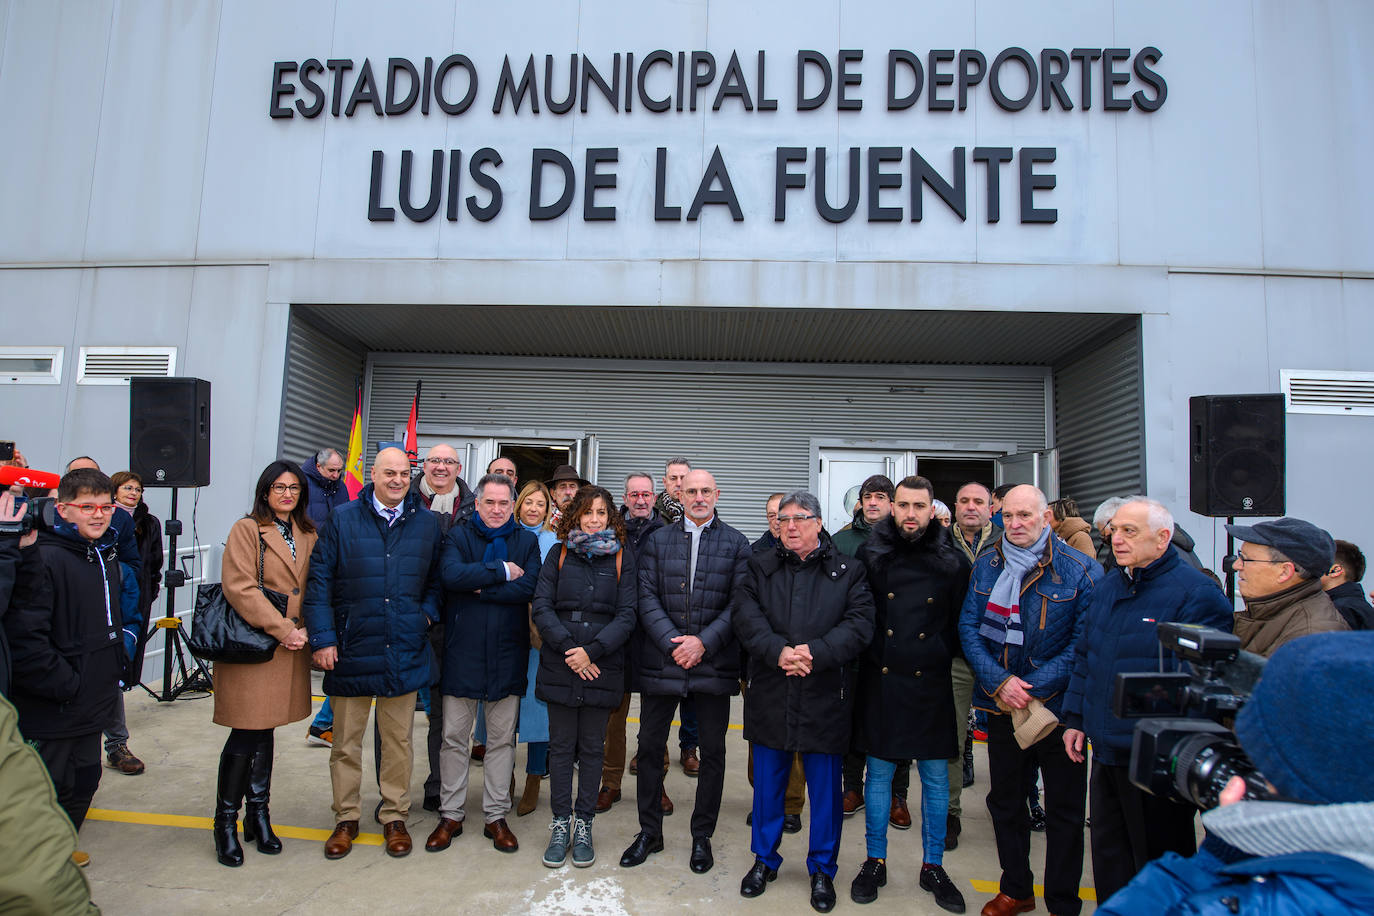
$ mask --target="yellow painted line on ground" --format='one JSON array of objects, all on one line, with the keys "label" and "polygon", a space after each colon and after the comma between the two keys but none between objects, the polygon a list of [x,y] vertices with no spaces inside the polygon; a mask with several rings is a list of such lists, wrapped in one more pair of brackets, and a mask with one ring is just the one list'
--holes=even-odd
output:
[{"label": "yellow painted line on ground", "polygon": [[[996,881],[991,881],[975,879],[970,879],[970,883],[979,893],[996,894],[1000,891],[1000,883]],[[1094,888],[1080,887],[1079,894],[1081,899],[1095,903],[1097,899]],[[1036,896],[1043,897],[1044,893],[1043,885],[1035,884],[1033,892]]]},{"label": "yellow painted line on ground", "polygon": [[[151,826],[176,827],[190,829],[210,830],[214,819],[207,817],[161,814],[108,809],[91,808],[86,817],[91,820]],[[332,830],[289,826],[273,823],[273,830],[282,837],[323,842],[331,835]],[[354,840],[354,845],[383,846],[383,835],[375,833],[360,833]]]}]

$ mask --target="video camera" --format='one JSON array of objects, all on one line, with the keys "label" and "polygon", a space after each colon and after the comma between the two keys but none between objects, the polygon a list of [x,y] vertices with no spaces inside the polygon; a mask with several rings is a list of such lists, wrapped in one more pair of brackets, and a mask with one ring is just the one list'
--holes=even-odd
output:
[{"label": "video camera", "polygon": [[[1240,650],[1240,638],[1224,631],[1190,624],[1163,622],[1157,624],[1161,653],[1161,671],[1117,674],[1112,706],[1117,717],[1140,719],[1135,728],[1129,771],[1130,782],[1151,794],[1209,809],[1217,805],[1220,792],[1234,775],[1245,779],[1247,799],[1273,798],[1266,779],[1246,756],[1231,729],[1237,711],[1248,700],[1263,670],[1265,658]],[[1188,672],[1163,672],[1164,648],[1188,664]]]},{"label": "video camera", "polygon": [[45,496],[28,499],[19,496],[15,500],[15,505],[24,509],[23,513],[17,520],[7,521],[0,521],[0,536],[23,536],[34,530],[50,530],[57,521],[55,499]]}]

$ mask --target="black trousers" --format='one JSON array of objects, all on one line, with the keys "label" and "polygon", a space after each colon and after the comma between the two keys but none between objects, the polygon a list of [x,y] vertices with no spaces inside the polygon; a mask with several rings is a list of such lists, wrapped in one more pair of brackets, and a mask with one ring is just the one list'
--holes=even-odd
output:
[{"label": "black trousers", "polygon": [[1102,764],[1093,761],[1090,775],[1091,849],[1098,904],[1104,903],[1131,880],[1146,864],[1169,851],[1188,857],[1196,853],[1195,808],[1155,796],[1136,787],[1128,779],[1128,767]]},{"label": "black trousers", "polygon": [[[725,737],[729,722],[730,696],[695,693],[688,695],[694,699],[697,713],[700,766],[694,808],[690,826],[692,837],[711,837],[715,830],[724,786],[725,766]],[[641,694],[640,725],[638,746],[637,800],[641,832],[652,837],[661,836],[663,815],[661,805],[664,774],[663,761],[673,713],[682,697]]]},{"label": "black trousers", "polygon": [[79,832],[99,783],[101,775],[101,732],[97,731],[90,734],[64,738],[42,739],[34,742],[53,782],[58,803]]},{"label": "black trousers", "polygon": [[1026,793],[1028,775],[1038,764],[1044,784],[1043,805],[1046,811],[1046,855],[1044,879],[1046,910],[1062,916],[1078,916],[1081,910],[1079,891],[1083,861],[1087,765],[1069,760],[1063,745],[1063,725],[1025,751],[1015,741],[1009,715],[988,715],[988,750],[990,782],[986,805],[992,819],[1001,870],[1000,892],[1019,899],[1033,897],[1033,875],[1030,865],[1030,819]]},{"label": "black trousers", "polygon": [[[549,702],[547,706],[549,725],[549,775],[552,813],[554,817],[565,817],[574,812],[582,819],[590,821],[594,818],[603,764],[604,740],[611,709],[584,706],[576,707]],[[578,788],[575,806],[572,797],[572,785],[574,752],[578,761]]]},{"label": "black trousers", "polygon": [[[853,791],[862,796],[864,791],[864,782],[866,763],[866,755],[851,751],[843,757],[843,788],[846,792]],[[893,777],[892,786],[892,796],[905,800],[908,796],[910,780],[911,761],[907,760],[899,763]]]}]

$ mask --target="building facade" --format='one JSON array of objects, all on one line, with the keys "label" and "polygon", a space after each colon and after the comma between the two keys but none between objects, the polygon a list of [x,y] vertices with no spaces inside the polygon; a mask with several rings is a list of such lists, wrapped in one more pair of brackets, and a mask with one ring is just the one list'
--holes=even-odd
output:
[{"label": "building facade", "polygon": [[1362,2],[1132,3],[890,2],[460,3],[0,2],[0,108],[9,130],[0,154],[0,308],[5,318],[0,425],[38,468],[90,453],[109,471],[128,463],[128,374],[188,374],[213,383],[212,483],[180,508],[213,577],[219,540],[248,505],[258,469],[278,454],[300,461],[321,444],[345,445],[356,379],[363,380],[367,453],[397,436],[421,381],[420,442],[456,441],[472,481],[498,452],[529,467],[568,459],[615,492],[629,470],[661,473],[663,459],[681,453],[718,473],[724,517],[757,534],[767,493],[804,486],[821,492],[832,528],[843,521],[844,494],[871,471],[927,473],[946,491],[965,478],[1037,479],[1091,511],[1104,496],[1144,490],[1170,504],[1215,569],[1225,548],[1219,522],[1188,513],[1190,395],[1288,391],[1288,379],[1342,386],[1287,413],[1287,508],[1369,548],[1374,526],[1351,506],[1341,469],[1374,448],[1374,229],[1369,108],[1374,9]]}]

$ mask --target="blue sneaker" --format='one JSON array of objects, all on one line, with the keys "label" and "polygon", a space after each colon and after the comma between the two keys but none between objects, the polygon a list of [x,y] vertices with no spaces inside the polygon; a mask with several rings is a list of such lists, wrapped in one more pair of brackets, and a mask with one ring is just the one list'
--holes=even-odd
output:
[{"label": "blue sneaker", "polygon": [[573,866],[581,868],[589,867],[594,864],[596,857],[592,837],[592,820],[577,817],[574,822],[573,831],[573,844],[572,848]]},{"label": "blue sneaker", "polygon": [[566,863],[570,841],[570,833],[572,829],[572,816],[564,817],[554,817],[550,826],[551,830],[551,836],[542,861],[545,866],[551,868],[560,868]]}]

